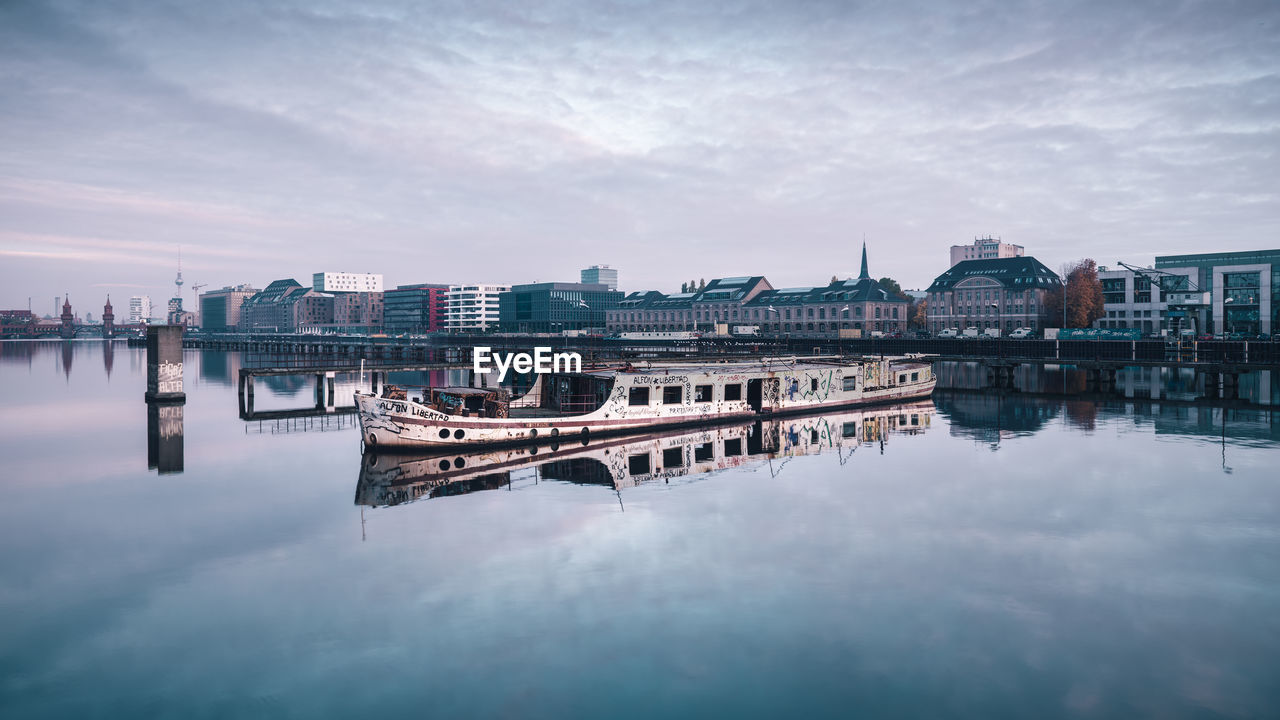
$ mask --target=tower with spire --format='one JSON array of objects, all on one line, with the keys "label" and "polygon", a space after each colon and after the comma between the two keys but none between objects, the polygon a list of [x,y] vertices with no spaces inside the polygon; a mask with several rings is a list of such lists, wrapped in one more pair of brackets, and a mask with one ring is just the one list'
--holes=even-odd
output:
[{"label": "tower with spire", "polygon": [[114,317],[113,308],[108,294],[103,310],[102,318],[103,322],[103,337],[109,339],[114,337]]},{"label": "tower with spire", "polygon": [[63,304],[60,318],[62,326],[61,329],[61,337],[68,338],[74,337],[74,316],[70,302],[68,293]]},{"label": "tower with spire", "polygon": [[179,248],[178,263],[178,269],[175,281],[176,290],[174,296],[168,302],[167,322],[171,324],[180,324],[182,320],[183,309],[182,304],[182,287],[184,283],[182,275],[181,264],[181,251]]},{"label": "tower with spire", "polygon": [[864,238],[862,247],[861,268],[858,280],[865,279],[869,279],[868,263],[867,254],[866,242]]}]

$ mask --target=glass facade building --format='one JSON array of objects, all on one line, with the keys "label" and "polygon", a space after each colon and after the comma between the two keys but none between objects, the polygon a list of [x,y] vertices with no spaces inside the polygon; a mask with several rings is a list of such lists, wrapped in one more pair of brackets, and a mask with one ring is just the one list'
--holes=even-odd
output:
[{"label": "glass facade building", "polygon": [[565,283],[549,282],[514,286],[499,296],[499,326],[502,331],[525,333],[558,333],[569,330],[604,330],[606,323],[606,313],[616,309],[624,294],[601,284]]}]

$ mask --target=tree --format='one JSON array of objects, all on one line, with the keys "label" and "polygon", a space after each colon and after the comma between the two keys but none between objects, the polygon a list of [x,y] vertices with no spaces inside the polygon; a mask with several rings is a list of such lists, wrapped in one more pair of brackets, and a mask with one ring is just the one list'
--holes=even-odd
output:
[{"label": "tree", "polygon": [[888,291],[892,295],[904,299],[911,299],[902,290],[898,282],[897,281],[887,277],[883,277],[878,280],[878,283]]},{"label": "tree", "polygon": [[702,280],[701,278],[698,288],[698,292],[703,292],[701,291],[705,290],[706,284],[705,278],[703,278]]},{"label": "tree", "polygon": [[1093,322],[1104,315],[1104,302],[1101,283],[1098,277],[1096,262],[1090,258],[1085,258],[1072,265],[1064,267],[1065,285],[1060,285],[1045,295],[1044,305],[1047,316],[1046,324],[1051,327],[1061,327],[1063,322],[1063,295],[1065,289],[1066,301],[1066,328],[1086,328],[1092,326]]},{"label": "tree", "polygon": [[830,284],[834,285],[838,282],[838,278],[835,274],[831,276]]},{"label": "tree", "polygon": [[928,303],[927,299],[922,298],[913,302],[908,314],[909,320],[908,327],[916,329],[923,329],[927,327],[927,309]]},{"label": "tree", "polygon": [[687,283],[682,283],[681,288],[681,293],[687,293],[688,291],[687,287],[688,289]]}]

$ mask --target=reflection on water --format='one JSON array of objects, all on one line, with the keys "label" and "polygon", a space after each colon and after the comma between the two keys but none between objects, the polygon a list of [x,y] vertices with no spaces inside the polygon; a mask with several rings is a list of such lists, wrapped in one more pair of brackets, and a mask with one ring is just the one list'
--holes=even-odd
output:
[{"label": "reflection on water", "polygon": [[144,350],[79,340],[0,343],[0,436],[5,440],[0,516],[0,717],[734,717],[1270,717],[1280,704],[1275,668],[1280,666],[1280,492],[1276,411],[1239,402],[1196,403],[1197,378],[1148,372],[1104,391],[1087,388],[1082,375],[1050,368],[1014,378],[1021,391],[988,392],[977,375],[952,374],[974,387],[939,390],[930,402],[537,448],[427,456],[363,455],[349,414],[309,407],[309,391],[261,384],[256,401],[269,420],[239,420],[236,386],[240,355],[192,350],[184,356],[187,403],[180,407],[146,406]]},{"label": "reflection on water", "polygon": [[768,464],[771,474],[780,473],[790,457],[831,453],[844,465],[860,446],[877,445],[883,454],[889,434],[915,435],[929,428],[934,410],[932,401],[924,400],[890,406],[711,427],[674,432],[624,436],[544,446],[473,450],[461,453],[418,455],[365,453],[356,490],[356,504],[377,506],[395,505],[427,497],[462,494],[510,485],[516,477],[555,479],[581,484],[604,485],[617,490],[647,482],[686,479],[731,468]]},{"label": "reflection on water", "polygon": [[147,402],[147,444],[148,468],[157,470],[159,474],[182,473],[184,464],[184,402],[158,402]]},{"label": "reflection on water", "polygon": [[[1127,399],[1170,400],[1193,402],[1222,397],[1221,379],[1217,387],[1210,386],[1214,378],[1189,368],[1147,367],[1126,367],[1117,371],[1114,383],[1103,386],[1091,385],[1088,371],[1074,366],[1042,365],[1021,365],[1014,369],[1012,390],[1027,394],[1076,395],[1089,400]],[[995,378],[988,367],[979,362],[940,362],[935,364],[939,390],[977,390],[995,388]],[[1232,401],[1263,406],[1280,406],[1280,385],[1275,382],[1276,370],[1255,370],[1239,373],[1239,386]]]}]

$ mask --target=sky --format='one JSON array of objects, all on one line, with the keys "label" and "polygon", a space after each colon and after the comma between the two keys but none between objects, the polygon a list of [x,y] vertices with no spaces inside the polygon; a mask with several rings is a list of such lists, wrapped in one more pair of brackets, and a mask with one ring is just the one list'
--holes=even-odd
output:
[{"label": "sky", "polygon": [[599,263],[619,268],[621,290],[676,290],[687,279],[763,274],[777,287],[826,284],[831,276],[856,276],[864,237],[873,276],[892,276],[907,288],[925,287],[948,266],[948,247],[988,235],[1021,245],[1051,268],[1082,258],[1148,264],[1156,254],[1280,248],[1280,2],[983,2],[541,2],[289,2],[61,1],[0,0],[0,307],[52,312],[54,297],[69,293],[77,313],[99,314],[105,296],[170,298],[180,253],[188,308],[194,304],[193,283],[216,287],[293,277],[307,285],[316,271],[379,272],[390,286],[412,283],[576,281],[580,268]]}]

